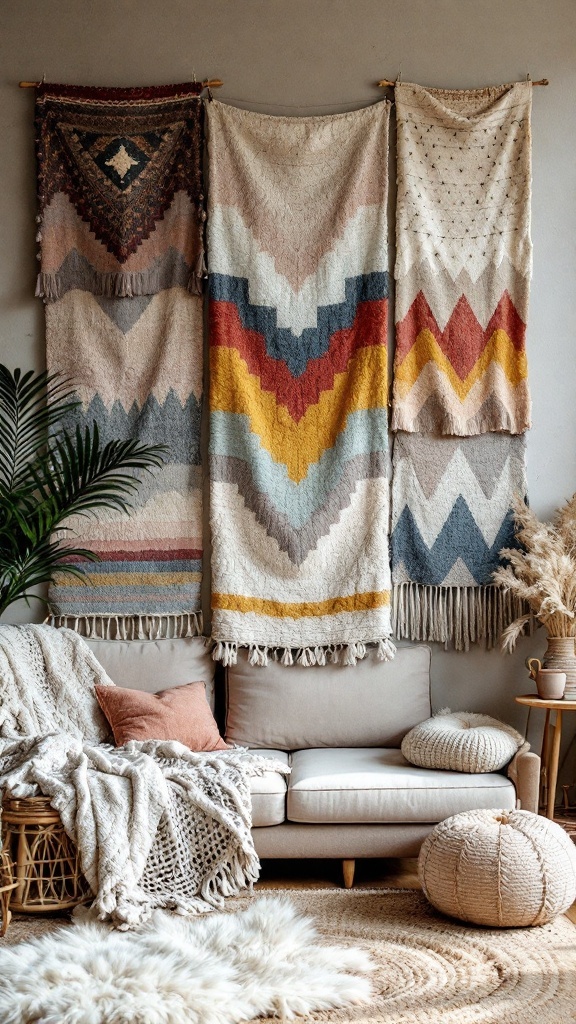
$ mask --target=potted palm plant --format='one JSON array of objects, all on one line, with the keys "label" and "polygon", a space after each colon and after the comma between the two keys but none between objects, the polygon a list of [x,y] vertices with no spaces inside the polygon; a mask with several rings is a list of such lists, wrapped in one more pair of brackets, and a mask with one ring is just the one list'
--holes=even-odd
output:
[{"label": "potted palm plant", "polygon": [[31,591],[39,585],[51,582],[58,573],[82,577],[82,560],[96,561],[98,556],[89,550],[75,547],[66,521],[72,516],[96,514],[101,508],[130,512],[130,499],[139,487],[137,471],[149,471],[163,464],[166,448],[158,445],[145,445],[133,440],[101,443],[96,422],[84,429],[66,429],[62,421],[78,404],[68,381],[55,374],[13,371],[0,363],[0,616],[14,601],[39,597]]}]

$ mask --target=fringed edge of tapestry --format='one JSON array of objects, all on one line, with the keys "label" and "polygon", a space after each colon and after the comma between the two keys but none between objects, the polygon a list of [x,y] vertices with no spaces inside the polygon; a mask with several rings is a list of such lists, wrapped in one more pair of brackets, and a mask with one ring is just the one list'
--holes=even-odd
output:
[{"label": "fringed edge of tapestry", "polygon": [[201,636],[203,629],[203,619],[201,611],[158,615],[133,615],[129,616],[115,615],[49,615],[46,620],[46,624],[59,628],[66,627],[89,639],[122,640],[143,640],[174,639]]},{"label": "fringed edge of tapestry", "polygon": [[250,665],[264,667],[271,661],[278,662],[286,666],[298,665],[309,667],[316,665],[339,664],[346,666],[353,666],[368,655],[371,649],[375,649],[378,661],[390,661],[395,657],[396,647],[390,637],[385,637],[369,642],[357,642],[308,647],[293,648],[278,646],[268,646],[260,644],[244,644],[231,641],[212,640],[212,658],[226,667],[236,664],[239,647],[248,650],[248,660]]},{"label": "fringed edge of tapestry", "polygon": [[[179,273],[166,278],[158,266],[139,272],[100,272],[87,267],[83,270],[82,282],[75,282],[75,286],[92,294],[110,298],[126,298],[156,294],[170,287],[184,287],[191,294],[202,295],[207,274],[204,251],[198,256],[194,269],[189,270],[186,277]],[[35,295],[43,299],[45,303],[58,302],[71,288],[69,276],[58,271],[53,273],[41,272],[37,275]]]},{"label": "fringed edge of tapestry", "polygon": [[[420,642],[439,642],[458,651],[468,651],[471,645],[484,641],[487,649],[491,649],[499,644],[504,630],[514,620],[528,615],[529,609],[524,601],[494,585],[471,587],[429,586],[408,582],[393,585],[391,614],[394,633],[397,638]],[[530,620],[524,627],[523,634],[532,635],[533,625]]]}]

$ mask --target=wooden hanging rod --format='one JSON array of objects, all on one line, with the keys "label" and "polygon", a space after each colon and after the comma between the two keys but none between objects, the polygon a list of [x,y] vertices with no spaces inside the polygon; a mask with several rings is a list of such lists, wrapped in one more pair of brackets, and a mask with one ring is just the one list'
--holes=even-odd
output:
[{"label": "wooden hanging rod", "polygon": [[[204,88],[218,88],[223,86],[223,81],[219,79],[206,79],[201,83]],[[18,83],[20,88],[36,88],[44,83],[37,81],[22,81]]]},{"label": "wooden hanging rod", "polygon": [[[381,80],[377,83],[378,87],[393,87],[396,85],[396,81],[389,80],[383,79],[385,80]],[[549,86],[549,80],[543,77],[543,79],[531,82],[532,86]]]}]

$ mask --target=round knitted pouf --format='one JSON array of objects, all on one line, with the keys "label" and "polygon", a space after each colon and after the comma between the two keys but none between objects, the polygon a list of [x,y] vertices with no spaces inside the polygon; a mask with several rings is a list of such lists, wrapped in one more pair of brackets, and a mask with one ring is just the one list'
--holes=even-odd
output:
[{"label": "round knitted pouf", "polygon": [[480,809],[457,814],[439,823],[428,836],[421,848],[418,865],[419,877],[424,893],[434,907],[449,916],[477,924],[495,927],[516,927],[544,924],[568,909],[576,898],[576,848],[562,828],[553,821],[526,811],[506,811]]},{"label": "round knitted pouf", "polygon": [[401,745],[402,755],[411,763],[420,767],[472,773],[482,773],[498,771],[510,761],[524,742],[523,737],[510,726],[489,716],[468,712],[452,713],[447,709],[417,725],[406,734]]}]

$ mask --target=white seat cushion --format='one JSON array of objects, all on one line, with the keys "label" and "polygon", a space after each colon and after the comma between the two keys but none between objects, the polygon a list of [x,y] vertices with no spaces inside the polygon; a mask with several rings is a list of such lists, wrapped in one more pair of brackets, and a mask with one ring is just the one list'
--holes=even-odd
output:
[{"label": "white seat cushion", "polygon": [[422,769],[409,764],[397,748],[300,749],[292,754],[292,773],[288,780],[287,819],[294,822],[321,823],[437,822],[460,811],[482,808],[515,809],[516,793],[513,784],[503,775],[496,773],[468,775],[460,773]]},{"label": "white seat cushion", "polygon": [[[270,771],[261,776],[250,776],[250,788],[252,800],[252,820],[253,827],[267,826],[280,824],[286,820],[286,803],[287,777],[275,771]],[[280,761],[284,766],[289,764],[289,756],[287,752],[268,749],[257,750],[258,755]]]}]

